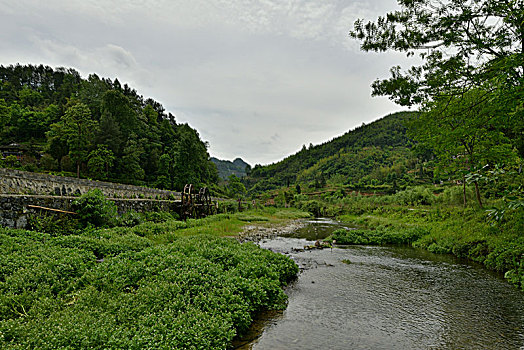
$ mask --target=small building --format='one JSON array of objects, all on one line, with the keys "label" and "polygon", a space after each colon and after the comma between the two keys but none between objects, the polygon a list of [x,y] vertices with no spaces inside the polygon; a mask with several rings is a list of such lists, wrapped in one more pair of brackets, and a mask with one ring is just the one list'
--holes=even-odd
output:
[{"label": "small building", "polygon": [[0,145],[0,152],[2,156],[2,160],[11,155],[17,156],[16,157],[18,161],[22,160],[23,155],[29,150],[26,146],[15,143],[12,143],[8,145]]}]

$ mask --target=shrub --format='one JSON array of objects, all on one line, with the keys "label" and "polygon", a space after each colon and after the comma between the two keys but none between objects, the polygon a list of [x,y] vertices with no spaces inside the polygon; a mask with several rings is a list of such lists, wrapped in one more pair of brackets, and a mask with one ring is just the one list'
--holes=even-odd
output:
[{"label": "shrub", "polygon": [[114,225],[117,212],[116,206],[114,202],[107,200],[101,191],[97,189],[87,192],[74,201],[72,206],[73,210],[77,212],[79,221],[86,226],[89,224],[99,227],[104,226],[110,226]]},{"label": "shrub", "polygon": [[332,238],[336,240],[338,244],[372,245],[397,244],[411,244],[428,234],[428,230],[418,227],[405,228],[379,227],[375,229],[355,229],[349,230],[343,229],[339,229],[333,232]]},{"label": "shrub", "polygon": [[311,201],[307,201],[300,203],[300,209],[309,213],[316,217],[320,217],[321,215],[322,203],[316,200],[309,200]]},{"label": "shrub", "polygon": [[133,210],[131,211],[126,212],[119,217],[117,221],[119,226],[132,227],[140,224],[144,222],[144,220],[141,214]]},{"label": "shrub", "polygon": [[435,202],[435,195],[427,188],[423,186],[416,186],[397,193],[393,197],[396,202],[400,204],[409,205],[430,205]]},{"label": "shrub", "polygon": [[164,211],[161,211],[157,212],[148,212],[144,213],[145,219],[147,221],[158,223],[163,222],[170,220],[177,220],[179,219],[179,215],[177,213],[173,213]]},{"label": "shrub", "polygon": [[28,219],[27,228],[35,231],[48,233],[55,236],[60,235],[66,235],[73,234],[77,232],[79,222],[75,217],[70,214],[58,214],[51,213],[47,214],[43,214],[39,215],[35,214],[29,216]]},{"label": "shrub", "polygon": [[[454,186],[445,188],[443,192],[438,197],[438,201],[445,204],[454,205],[464,205],[464,201],[463,186]],[[470,186],[466,186],[466,199],[468,203],[470,203],[476,200],[473,188]]]},{"label": "shrub", "polygon": [[[151,246],[151,241],[129,233],[135,229],[119,228],[89,232],[81,236],[54,237],[29,231],[0,229],[0,311],[0,348],[21,349],[108,349],[143,349],[159,347],[173,349],[230,349],[232,340],[236,335],[247,330],[256,312],[264,308],[275,309],[285,306],[286,296],[281,287],[298,273],[298,266],[290,258],[260,248],[252,243],[240,244],[236,240],[203,236],[180,238],[168,245]],[[117,235],[118,230],[126,231],[128,235]]]}]

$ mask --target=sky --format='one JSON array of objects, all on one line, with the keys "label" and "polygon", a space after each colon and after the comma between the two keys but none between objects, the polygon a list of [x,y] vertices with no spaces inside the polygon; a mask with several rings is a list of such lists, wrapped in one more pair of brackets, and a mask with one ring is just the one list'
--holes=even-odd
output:
[{"label": "sky", "polygon": [[74,68],[85,78],[92,73],[126,83],[146,98],[150,97],[164,105],[165,109],[175,115],[177,122],[186,123],[197,129],[202,139],[209,142],[209,155],[230,160],[240,157],[252,165],[273,163],[300,150],[303,145],[323,143],[356,127],[402,109],[384,97],[371,97],[371,83],[378,78],[388,78],[390,67],[410,63],[404,55],[397,53],[367,53],[359,51],[359,43],[349,37],[348,33],[357,18],[373,19],[397,8],[395,0],[129,0],[68,0],[0,0],[0,65],[20,63]]}]

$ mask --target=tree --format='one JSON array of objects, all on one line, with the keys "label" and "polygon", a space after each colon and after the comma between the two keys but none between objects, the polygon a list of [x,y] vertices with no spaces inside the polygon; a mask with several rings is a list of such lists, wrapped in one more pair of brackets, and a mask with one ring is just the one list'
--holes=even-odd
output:
[{"label": "tree", "polygon": [[89,155],[88,168],[91,173],[96,175],[100,178],[105,178],[109,172],[109,168],[112,167],[115,159],[115,157],[112,151],[108,149],[106,145],[99,145],[96,149],[90,152]]},{"label": "tree", "polygon": [[[412,126],[412,134],[417,141],[432,145],[437,156],[442,162],[459,163],[471,170],[483,165],[508,160],[507,156],[512,154],[512,147],[518,149],[520,156],[524,156],[523,128],[524,110],[524,91],[523,87],[524,65],[524,2],[520,0],[443,0],[398,0],[401,9],[378,18],[376,22],[356,21],[350,36],[362,41],[361,49],[365,51],[399,51],[411,56],[418,52],[423,63],[404,72],[398,66],[391,69],[391,78],[373,82],[373,95],[385,95],[402,106],[420,106],[422,112]],[[478,183],[474,181],[478,200],[481,205]]]},{"label": "tree", "polygon": [[4,131],[4,127],[5,127],[9,124],[10,120],[10,109],[5,101],[6,100],[0,99],[0,136],[2,136]]},{"label": "tree", "polygon": [[135,184],[139,180],[143,180],[145,175],[144,171],[140,165],[140,156],[143,152],[143,147],[138,143],[136,139],[136,135],[132,134],[125,147],[123,151],[123,156],[120,163],[120,169],[121,167],[120,175],[123,179],[127,179],[132,180]]},{"label": "tree", "polygon": [[[403,52],[410,56],[418,52],[423,64],[412,67],[404,74],[398,66],[391,69],[391,78],[373,82],[373,95],[385,95],[400,105],[409,106],[426,103],[433,103],[442,96],[460,96],[469,90],[481,88],[492,94],[494,100],[503,101],[504,113],[508,119],[503,130],[515,145],[522,145],[522,119],[524,115],[523,101],[524,93],[522,88],[524,69],[524,2],[520,0],[503,1],[499,0],[398,0],[401,9],[387,14],[373,22],[356,21],[350,36],[362,41],[361,49],[365,51],[384,51],[391,50]],[[520,146],[520,155],[524,155],[524,147]]]},{"label": "tree", "polygon": [[174,188],[179,190],[183,189],[185,184],[190,183],[199,186],[202,184],[215,181],[218,177],[216,167],[212,166],[209,160],[209,155],[207,151],[207,143],[202,142],[197,131],[191,128],[187,124],[183,124],[177,127],[178,136],[175,144],[171,151],[171,155],[173,163],[172,172]]},{"label": "tree", "polygon": [[115,154],[120,154],[122,146],[123,140],[122,134],[118,123],[111,113],[105,110],[101,117],[100,122],[100,126],[98,132],[96,136],[96,142],[99,144],[104,144]]},{"label": "tree", "polygon": [[67,142],[69,149],[69,154],[71,158],[75,163],[77,168],[77,177],[80,177],[80,164],[87,159],[88,153],[88,147],[97,123],[91,119],[91,114],[89,108],[84,103],[77,103],[68,108],[66,112],[62,118],[62,122],[64,126],[63,130],[66,136]]},{"label": "tree", "polygon": [[[374,22],[365,23],[361,20],[356,21],[350,36],[362,40],[361,48],[365,51],[378,51],[395,50],[412,55],[418,50],[424,62],[423,66],[412,67],[409,76],[403,75],[397,67],[392,69],[392,78],[374,83],[374,93],[389,95],[397,102],[406,105],[421,102],[448,88],[454,89],[455,85],[442,83],[457,83],[461,86],[468,83],[479,82],[481,78],[503,74],[510,78],[522,79],[524,63],[521,59],[524,52],[524,3],[520,0],[501,1],[497,0],[397,0],[402,10],[392,12]],[[514,84],[514,81],[508,80],[507,84]]]},{"label": "tree", "polygon": [[242,198],[245,194],[246,193],[246,189],[244,185],[236,175],[233,174],[229,176],[228,181],[229,179],[228,186],[228,192],[229,196],[233,198],[238,199]]},{"label": "tree", "polygon": [[151,105],[148,104],[144,109],[144,115],[149,125],[157,125],[158,119],[158,114]]},{"label": "tree", "polygon": [[63,157],[69,154],[67,139],[64,130],[64,124],[61,122],[50,124],[50,129],[46,133],[47,141],[46,150],[53,158],[60,162],[61,170],[64,170],[62,166],[61,161]]},{"label": "tree", "polygon": [[[210,162],[206,144],[199,137],[195,130],[186,125],[177,125],[174,115],[167,113],[162,105],[152,99],[145,99],[125,83],[92,75],[83,80],[75,70],[64,68],[53,69],[44,65],[37,66],[17,64],[5,67],[0,65],[0,138],[5,145],[12,142],[26,143],[33,139],[38,144],[46,138],[47,143],[45,152],[59,162],[62,170],[76,172],[78,177],[86,164],[92,176],[96,170],[98,176],[136,182],[173,188],[174,180],[183,187],[187,180],[196,184],[217,182],[216,170]],[[105,145],[107,150],[112,152],[114,166],[107,162],[112,159],[98,153],[97,145]],[[160,159],[165,154],[169,158],[170,172],[159,171]],[[55,167],[55,162],[50,159],[44,159],[48,167]],[[179,168],[174,173],[175,161]],[[159,180],[159,176],[171,176]]]},{"label": "tree", "polygon": [[156,187],[164,189],[173,189],[174,184],[173,183],[174,179],[172,173],[173,161],[171,157],[168,153],[160,155],[159,162],[159,166],[155,184]]},{"label": "tree", "polygon": [[[104,93],[102,103],[102,113],[110,113],[116,120],[124,137],[128,138],[132,132],[136,133],[137,121],[137,115],[135,111],[132,107],[130,101],[123,93],[118,90],[109,90]],[[118,80],[114,81],[118,83]]]},{"label": "tree", "polygon": [[[410,134],[416,139],[431,147],[438,157],[440,169],[456,175],[464,182],[467,173],[488,166],[493,167],[497,164],[511,165],[516,161],[517,155],[508,139],[502,132],[497,130],[500,120],[498,104],[494,103],[488,98],[489,92],[473,89],[460,96],[440,96],[432,103],[426,105],[423,113],[411,123]],[[482,204],[478,181],[473,180],[476,191],[476,197],[480,207]]]}]

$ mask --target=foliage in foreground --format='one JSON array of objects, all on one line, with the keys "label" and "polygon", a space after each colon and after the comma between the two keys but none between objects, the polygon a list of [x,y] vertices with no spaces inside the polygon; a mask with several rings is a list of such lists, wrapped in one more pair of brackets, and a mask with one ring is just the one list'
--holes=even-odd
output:
[{"label": "foliage in foreground", "polygon": [[253,244],[240,244],[234,240],[203,235],[187,237],[176,237],[172,244],[153,244],[152,240],[136,235],[129,229],[119,228],[119,230],[87,231],[82,235],[53,237],[47,234],[18,230],[0,229],[0,349],[116,348],[137,349],[165,348],[170,349],[223,349],[229,347],[234,336],[246,330],[258,310],[284,307],[286,299],[281,287],[298,273],[297,265],[286,257],[259,248]]}]

